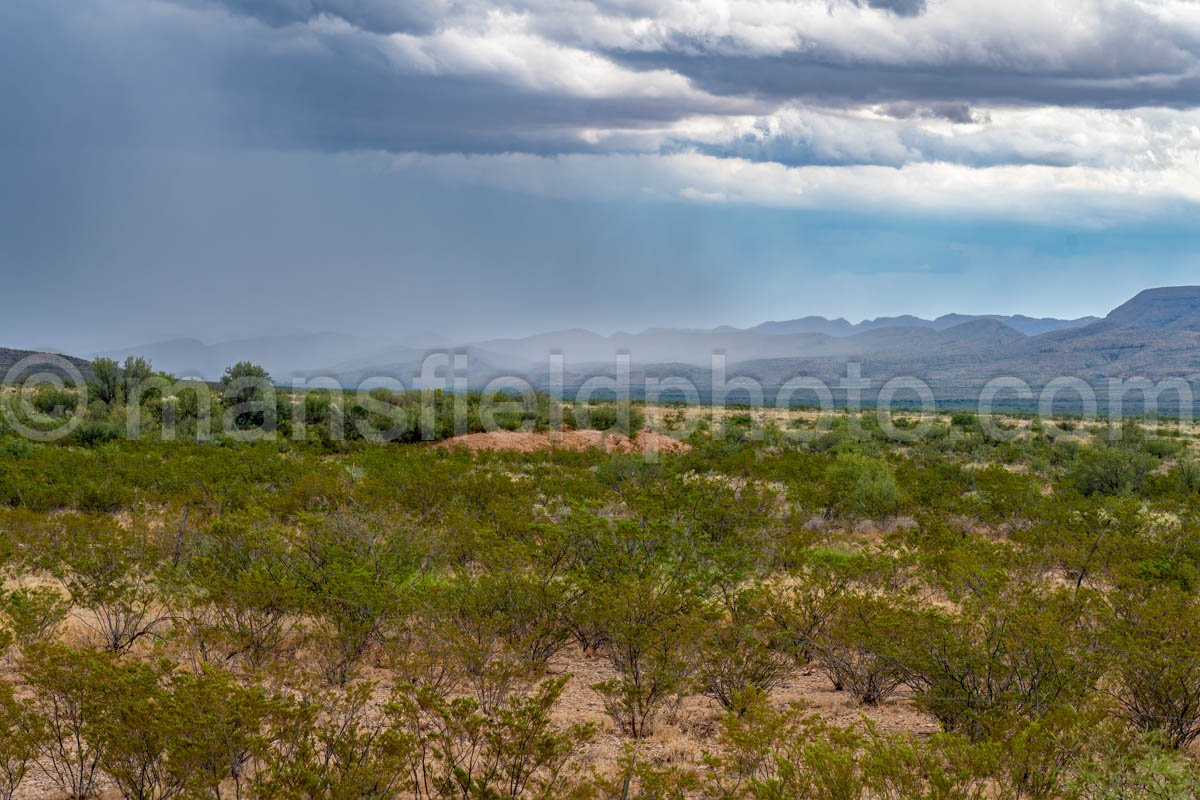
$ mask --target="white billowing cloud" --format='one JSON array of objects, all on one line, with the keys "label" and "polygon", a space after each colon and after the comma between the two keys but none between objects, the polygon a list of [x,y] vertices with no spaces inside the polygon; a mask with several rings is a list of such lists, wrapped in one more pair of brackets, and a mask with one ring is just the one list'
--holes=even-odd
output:
[{"label": "white billowing cloud", "polygon": [[[602,54],[611,51],[669,55],[764,58],[780,56],[850,67],[935,70],[968,68],[1025,77],[1057,76],[1076,81],[1110,81],[1133,86],[1142,81],[1169,82],[1196,75],[1200,67],[1200,10],[1192,0],[930,0],[922,13],[903,16],[858,0],[666,0],[657,3],[632,0],[460,0],[423,3],[420,16],[428,21],[428,31],[391,31],[398,60],[444,72],[514,74],[530,85],[552,89],[612,81],[612,61]],[[356,29],[388,35],[370,23],[387,3],[343,0],[273,0],[268,18],[277,22],[291,13],[295,26],[322,19],[336,19]],[[209,0],[248,14],[264,7],[248,0]],[[648,75],[650,83],[668,82],[667,75]],[[204,0],[174,0],[193,4]]]},{"label": "white billowing cloud", "polygon": [[1152,215],[1184,204],[1200,203],[1200,163],[1194,158],[1155,170],[1010,165],[981,168],[938,162],[915,163],[899,167],[864,165],[842,167],[786,165],[686,152],[668,155],[601,155],[579,154],[549,157],[523,154],[481,155],[400,155],[392,161],[397,170],[419,172],[469,184],[557,196],[598,197],[615,201],[686,201],[760,205],[784,208],[922,212],[948,215],[1001,217],[1039,222],[1053,221],[1088,226]]},{"label": "white billowing cloud", "polygon": [[[423,0],[419,16],[389,15],[384,0],[272,0],[268,16],[252,0],[172,0],[187,5],[190,16],[234,21],[221,45],[263,61],[293,59],[313,75],[312,107],[290,108],[297,94],[281,68],[260,85],[285,91],[242,100],[244,109],[282,109],[247,129],[271,131],[276,120],[300,120],[323,149],[429,150],[400,157],[397,163],[451,179],[534,192],[681,202],[983,214],[1092,223],[1200,202],[1200,3],[1195,0],[939,0],[905,4],[905,14],[862,0]],[[132,15],[133,0],[101,0]]]},{"label": "white billowing cloud", "polygon": [[590,98],[615,97],[668,97],[709,100],[714,107],[720,104],[717,98],[695,89],[685,77],[665,69],[638,71],[624,67],[597,53],[563,45],[527,32],[521,19],[495,12],[481,30],[445,29],[425,37],[401,33],[389,35],[383,49],[400,69],[435,75],[466,76],[485,76],[522,89]]},{"label": "white billowing cloud", "polygon": [[[898,16],[885,9],[843,0],[676,0],[658,4],[594,3],[531,3],[530,25],[589,46],[657,52],[676,50],[762,57],[818,51],[845,63],[932,67],[958,65],[1027,71],[1078,71],[1082,74],[1098,69],[1112,74],[1172,71],[1196,64],[1196,4],[1188,0],[1033,0],[932,0],[919,16]],[[569,24],[555,10],[565,6],[573,10]]]},{"label": "white billowing cloud", "polygon": [[1161,108],[1122,110],[1045,107],[987,107],[974,109],[975,122],[965,124],[934,116],[896,119],[883,108],[827,109],[788,105],[766,115],[695,115],[658,128],[600,130],[593,128],[580,132],[585,141],[615,149],[648,152],[693,147],[745,156],[760,154],[763,160],[779,160],[791,150],[799,160],[897,166],[920,161],[941,161],[980,166],[1027,163],[1060,166],[1081,165],[1099,168],[1155,169],[1195,161],[1200,153],[1200,109],[1181,110]]}]

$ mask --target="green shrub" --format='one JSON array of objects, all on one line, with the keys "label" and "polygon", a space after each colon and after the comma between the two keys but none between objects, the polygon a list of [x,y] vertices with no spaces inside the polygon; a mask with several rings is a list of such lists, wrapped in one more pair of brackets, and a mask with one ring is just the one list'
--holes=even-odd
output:
[{"label": "green shrub", "polygon": [[1200,765],[1182,754],[1161,752],[1152,740],[1130,743],[1121,739],[1128,737],[1104,736],[1097,751],[1075,771],[1069,782],[1070,797],[1076,800],[1177,800],[1181,798],[1200,797]]},{"label": "green shrub", "polygon": [[975,433],[982,431],[982,426],[977,415],[970,412],[954,412],[951,416],[951,426],[959,428],[966,432]]},{"label": "green shrub", "polygon": [[32,402],[34,409],[44,415],[54,418],[61,418],[75,410],[79,395],[73,390],[58,388],[50,384],[43,384],[36,389],[33,395]]},{"label": "green shrub", "polygon": [[874,705],[884,701],[909,678],[909,671],[895,649],[904,631],[912,629],[907,606],[890,598],[854,593],[841,596],[836,600],[829,620],[815,638],[814,649],[821,666],[837,689],[848,691],[855,700],[868,705]]},{"label": "green shrub", "polygon": [[1200,493],[1200,464],[1192,459],[1187,459],[1179,463],[1176,469],[1176,475],[1181,486],[1184,491],[1192,493]]},{"label": "green shrub", "polygon": [[104,682],[100,673],[111,662],[99,654],[55,644],[28,647],[21,662],[22,675],[31,688],[37,713],[46,724],[46,733],[41,742],[40,753],[46,773],[60,791],[72,800],[86,800],[95,793],[101,755],[91,727],[105,714],[102,702]]},{"label": "green shrub", "polygon": [[176,734],[168,743],[168,758],[174,769],[186,775],[185,797],[224,797],[222,787],[233,786],[233,797],[247,796],[248,773],[254,764],[264,765],[270,752],[270,723],[279,721],[286,704],[268,696],[262,688],[254,685],[244,685],[228,672],[211,666],[195,672],[181,672],[171,677],[171,709],[176,715]]},{"label": "green shrub", "polygon": [[794,667],[794,660],[786,648],[787,632],[779,626],[771,613],[769,589],[752,587],[739,592],[724,603],[720,621],[709,625],[707,633],[700,644],[699,670],[701,691],[716,700],[725,710],[745,712],[744,700],[748,691],[769,692],[783,682]]},{"label": "green shrub", "polygon": [[827,473],[826,481],[832,507],[850,513],[868,516],[884,516],[898,511],[901,501],[901,492],[891,468],[883,461],[856,454],[844,454],[839,456]]},{"label": "green shrub", "polygon": [[12,800],[46,741],[46,725],[30,703],[17,699],[14,695],[12,685],[0,679],[0,800]]},{"label": "green shrub", "polygon": [[1142,446],[1144,451],[1157,458],[1173,458],[1185,451],[1186,445],[1176,439],[1157,437],[1146,439]]},{"label": "green shrub", "polygon": [[[572,796],[580,785],[573,762],[581,749],[594,735],[594,727],[586,724],[561,725],[554,722],[551,713],[568,679],[564,676],[541,683],[528,698],[513,698],[491,714],[485,714],[469,697],[450,700],[427,688],[397,687],[387,711],[395,729],[408,732],[411,738],[404,744],[410,752],[403,763],[410,785],[406,787],[419,798],[551,798]],[[358,794],[337,796],[374,796]]]},{"label": "green shrub", "polygon": [[70,609],[70,604],[56,588],[41,586],[31,586],[0,593],[0,609],[7,620],[8,627],[21,645],[27,645],[50,638],[58,626],[66,617]]},{"label": "green shrub", "polygon": [[124,434],[124,429],[118,424],[105,421],[85,420],[73,431],[70,438],[74,443],[87,447],[92,447],[119,439]]},{"label": "green shrub", "polygon": [[27,458],[32,454],[33,448],[29,442],[23,439],[5,439],[0,445],[0,457],[6,458],[17,459]]},{"label": "green shrub", "polygon": [[1196,654],[1195,643],[1200,637],[1200,611],[1194,599],[1177,590],[1163,589],[1151,593],[1145,598],[1123,598],[1117,609],[1117,623],[1108,632],[1109,646],[1123,655],[1116,662],[1115,670],[1123,690],[1118,695],[1118,700],[1133,725],[1139,730],[1161,736],[1166,743],[1175,748],[1183,748],[1200,737],[1200,660]]},{"label": "green shrub", "polygon": [[163,607],[159,593],[151,574],[154,556],[151,543],[144,535],[126,530],[104,517],[77,517],[68,522],[65,533],[56,543],[51,569],[69,595],[72,604],[92,612],[82,620],[101,646],[113,653],[126,652],[141,639],[158,635],[171,617],[169,610]]},{"label": "green shrub", "polygon": [[1115,446],[1103,446],[1081,449],[1068,470],[1067,479],[1083,495],[1123,496],[1139,492],[1143,489],[1150,474],[1157,464],[1153,456],[1136,450]]},{"label": "green shrub", "polygon": [[[594,403],[575,407],[575,427],[582,429],[590,429],[622,433],[632,437],[644,428],[646,420],[643,409],[635,403],[622,401],[607,403]],[[624,423],[627,416],[628,424]]]},{"label": "green shrub", "polygon": [[963,733],[976,740],[995,734],[996,727],[1014,718],[1037,720],[1058,709],[1075,705],[1088,695],[1106,664],[1094,647],[1075,630],[1080,612],[1072,593],[1049,593],[1030,587],[1002,592],[983,592],[963,603],[959,614],[930,613],[915,617],[908,634],[897,637],[897,659],[906,669],[908,680],[919,692],[918,703],[939,719],[947,730]]},{"label": "green shrub", "polygon": [[243,661],[253,667],[263,666],[281,654],[284,644],[294,631],[295,618],[305,607],[289,544],[277,527],[231,515],[216,523],[183,552],[171,574],[170,592],[179,607],[179,624],[200,660],[225,663]]},{"label": "green shrub", "polygon": [[376,520],[360,518],[343,513],[309,521],[305,536],[297,543],[293,566],[303,605],[318,625],[311,635],[316,645],[315,651],[327,678],[339,685],[345,684],[354,669],[371,647],[380,643],[385,633],[411,603],[408,590],[417,574],[421,555],[407,544],[402,531],[390,530]]}]

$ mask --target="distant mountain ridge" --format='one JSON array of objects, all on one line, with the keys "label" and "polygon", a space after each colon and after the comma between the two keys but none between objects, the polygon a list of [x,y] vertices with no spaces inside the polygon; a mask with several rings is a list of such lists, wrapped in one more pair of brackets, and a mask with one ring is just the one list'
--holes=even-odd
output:
[{"label": "distant mountain ridge", "polygon": [[94,353],[92,357],[109,357],[120,361],[131,355],[147,357],[156,368],[183,377],[198,377],[211,381],[219,379],[227,366],[246,360],[261,364],[274,376],[283,377],[292,373],[301,365],[321,365],[340,359],[345,353],[363,350],[370,346],[369,342],[358,337],[337,333],[318,333],[289,336],[270,336],[208,344],[193,338],[177,338],[138,346]]},{"label": "distant mountain ridge", "polygon": [[1149,288],[1100,318],[1061,319],[1020,316],[946,314],[931,321],[913,316],[883,317],[851,325],[847,320],[810,317],[765,323],[746,329],[724,326],[708,329],[651,328],[638,333],[601,334],[579,328],[527,336],[450,344],[430,336],[386,346],[342,334],[271,337],[213,344],[183,339],[106,353],[119,358],[129,354],[147,355],[158,369],[216,380],[227,365],[244,359],[263,364],[282,385],[297,377],[334,377],[351,387],[370,377],[391,377],[412,388],[431,350],[441,354],[432,367],[439,378],[451,375],[449,351],[466,357],[468,385],[477,390],[499,376],[523,377],[542,387],[553,379],[551,364],[561,362],[566,385],[597,375],[612,375],[618,358],[627,357],[636,374],[690,377],[706,382],[716,359],[723,359],[726,376],[746,375],[771,386],[801,375],[831,378],[843,376],[848,362],[860,362],[864,376],[877,383],[899,374],[921,378],[944,392],[960,392],[999,376],[1017,376],[1034,384],[1067,375],[1098,383],[1106,378],[1200,376],[1200,286]]},{"label": "distant mountain ridge", "polygon": [[882,317],[853,324],[843,318],[829,319],[818,316],[810,316],[791,320],[766,322],[748,330],[774,335],[797,333],[823,333],[834,336],[846,336],[870,330],[895,327],[920,327],[942,330],[976,320],[992,320],[1000,322],[1028,336],[1034,336],[1058,330],[1082,327],[1095,322],[1101,318],[1090,316],[1074,319],[1034,318],[1023,315],[969,315],[951,313],[930,320],[910,315],[891,317]]}]

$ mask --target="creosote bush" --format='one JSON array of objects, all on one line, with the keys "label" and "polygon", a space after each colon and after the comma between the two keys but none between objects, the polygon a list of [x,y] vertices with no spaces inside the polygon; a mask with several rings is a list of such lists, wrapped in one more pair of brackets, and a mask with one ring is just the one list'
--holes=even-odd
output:
[{"label": "creosote bush", "polygon": [[830,506],[843,511],[868,517],[881,517],[895,512],[901,504],[901,492],[890,467],[880,460],[860,455],[846,454],[838,457],[829,469],[827,484],[831,492]]},{"label": "creosote bush", "polygon": [[[1187,436],[1130,428],[1114,443],[1095,425],[1052,440],[1020,420],[1006,421],[1012,441],[991,440],[975,417],[936,422],[929,437],[897,445],[872,416],[836,419],[812,443],[790,438],[790,421],[767,424],[733,408],[724,440],[699,431],[685,453],[662,453],[657,461],[605,452],[471,453],[411,444],[368,445],[360,427],[388,425],[387,403],[420,412],[416,396],[307,394],[239,414],[271,414],[281,428],[303,420],[300,441],[194,441],[186,397],[140,396],[140,414],[178,413],[179,441],[92,438],[33,444],[6,435],[0,445],[0,646],[0,800],[38,775],[67,797],[93,797],[101,786],[145,798],[591,798],[943,800],[1165,798],[1200,796],[1192,750],[1199,738],[1200,507]],[[838,720],[784,703],[814,675],[842,689]],[[97,428],[122,422],[138,365],[125,364],[111,400],[92,398],[86,421]],[[471,430],[481,425],[479,397],[433,396],[435,439],[453,435],[456,403]],[[548,425],[545,397],[506,412],[505,425]],[[897,718],[921,720],[921,734],[892,729]],[[848,709],[887,724],[846,723]],[[50,413],[78,389],[44,399]]]}]

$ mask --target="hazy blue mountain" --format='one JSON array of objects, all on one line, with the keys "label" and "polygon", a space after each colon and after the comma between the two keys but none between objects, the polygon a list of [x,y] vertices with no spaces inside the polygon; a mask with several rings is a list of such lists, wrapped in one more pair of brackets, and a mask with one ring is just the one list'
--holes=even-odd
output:
[{"label": "hazy blue mountain", "polygon": [[[1022,316],[948,314],[931,321],[912,316],[883,317],[853,325],[845,320],[810,317],[740,329],[727,326],[704,330],[659,328],[608,335],[577,329],[467,343],[452,343],[431,334],[384,346],[337,333],[267,337],[209,344],[193,339],[177,339],[105,353],[118,359],[130,354],[147,356],[158,369],[215,380],[232,362],[248,360],[263,364],[281,384],[296,376],[330,376],[354,386],[368,377],[387,376],[412,387],[427,354],[453,352],[467,355],[469,386],[478,389],[499,375],[523,376],[543,385],[548,379],[551,357],[562,356],[566,381],[612,373],[618,355],[628,355],[635,374],[708,375],[715,354],[725,358],[726,375],[749,374],[768,382],[803,375],[839,375],[849,361],[861,362],[864,373],[879,380],[894,375],[913,375],[956,391],[1005,374],[1038,383],[1059,376],[1077,376],[1098,382],[1109,377],[1200,375],[1200,287],[1169,287],[1145,290],[1101,319],[1038,319]],[[18,361],[21,351],[1,351],[0,366]]]},{"label": "hazy blue mountain", "polygon": [[799,333],[822,333],[832,336],[847,336],[866,331],[886,328],[913,327],[943,330],[971,321],[985,319],[999,321],[1026,335],[1033,336],[1057,330],[1082,327],[1098,320],[1097,316],[1074,319],[1034,318],[1022,315],[965,315],[951,313],[931,320],[909,315],[882,317],[853,324],[842,318],[830,319],[817,316],[811,316],[785,321],[776,321],[763,323],[749,330],[772,335],[781,335]]},{"label": "hazy blue mountain", "polygon": [[219,379],[227,367],[239,361],[250,361],[263,365],[276,380],[283,382],[316,366],[344,360],[371,347],[371,343],[358,337],[335,333],[318,333],[292,336],[270,336],[208,344],[196,339],[180,338],[103,352],[93,356],[105,356],[121,360],[130,355],[142,356],[149,359],[155,368],[183,377],[197,377],[211,381]]}]

